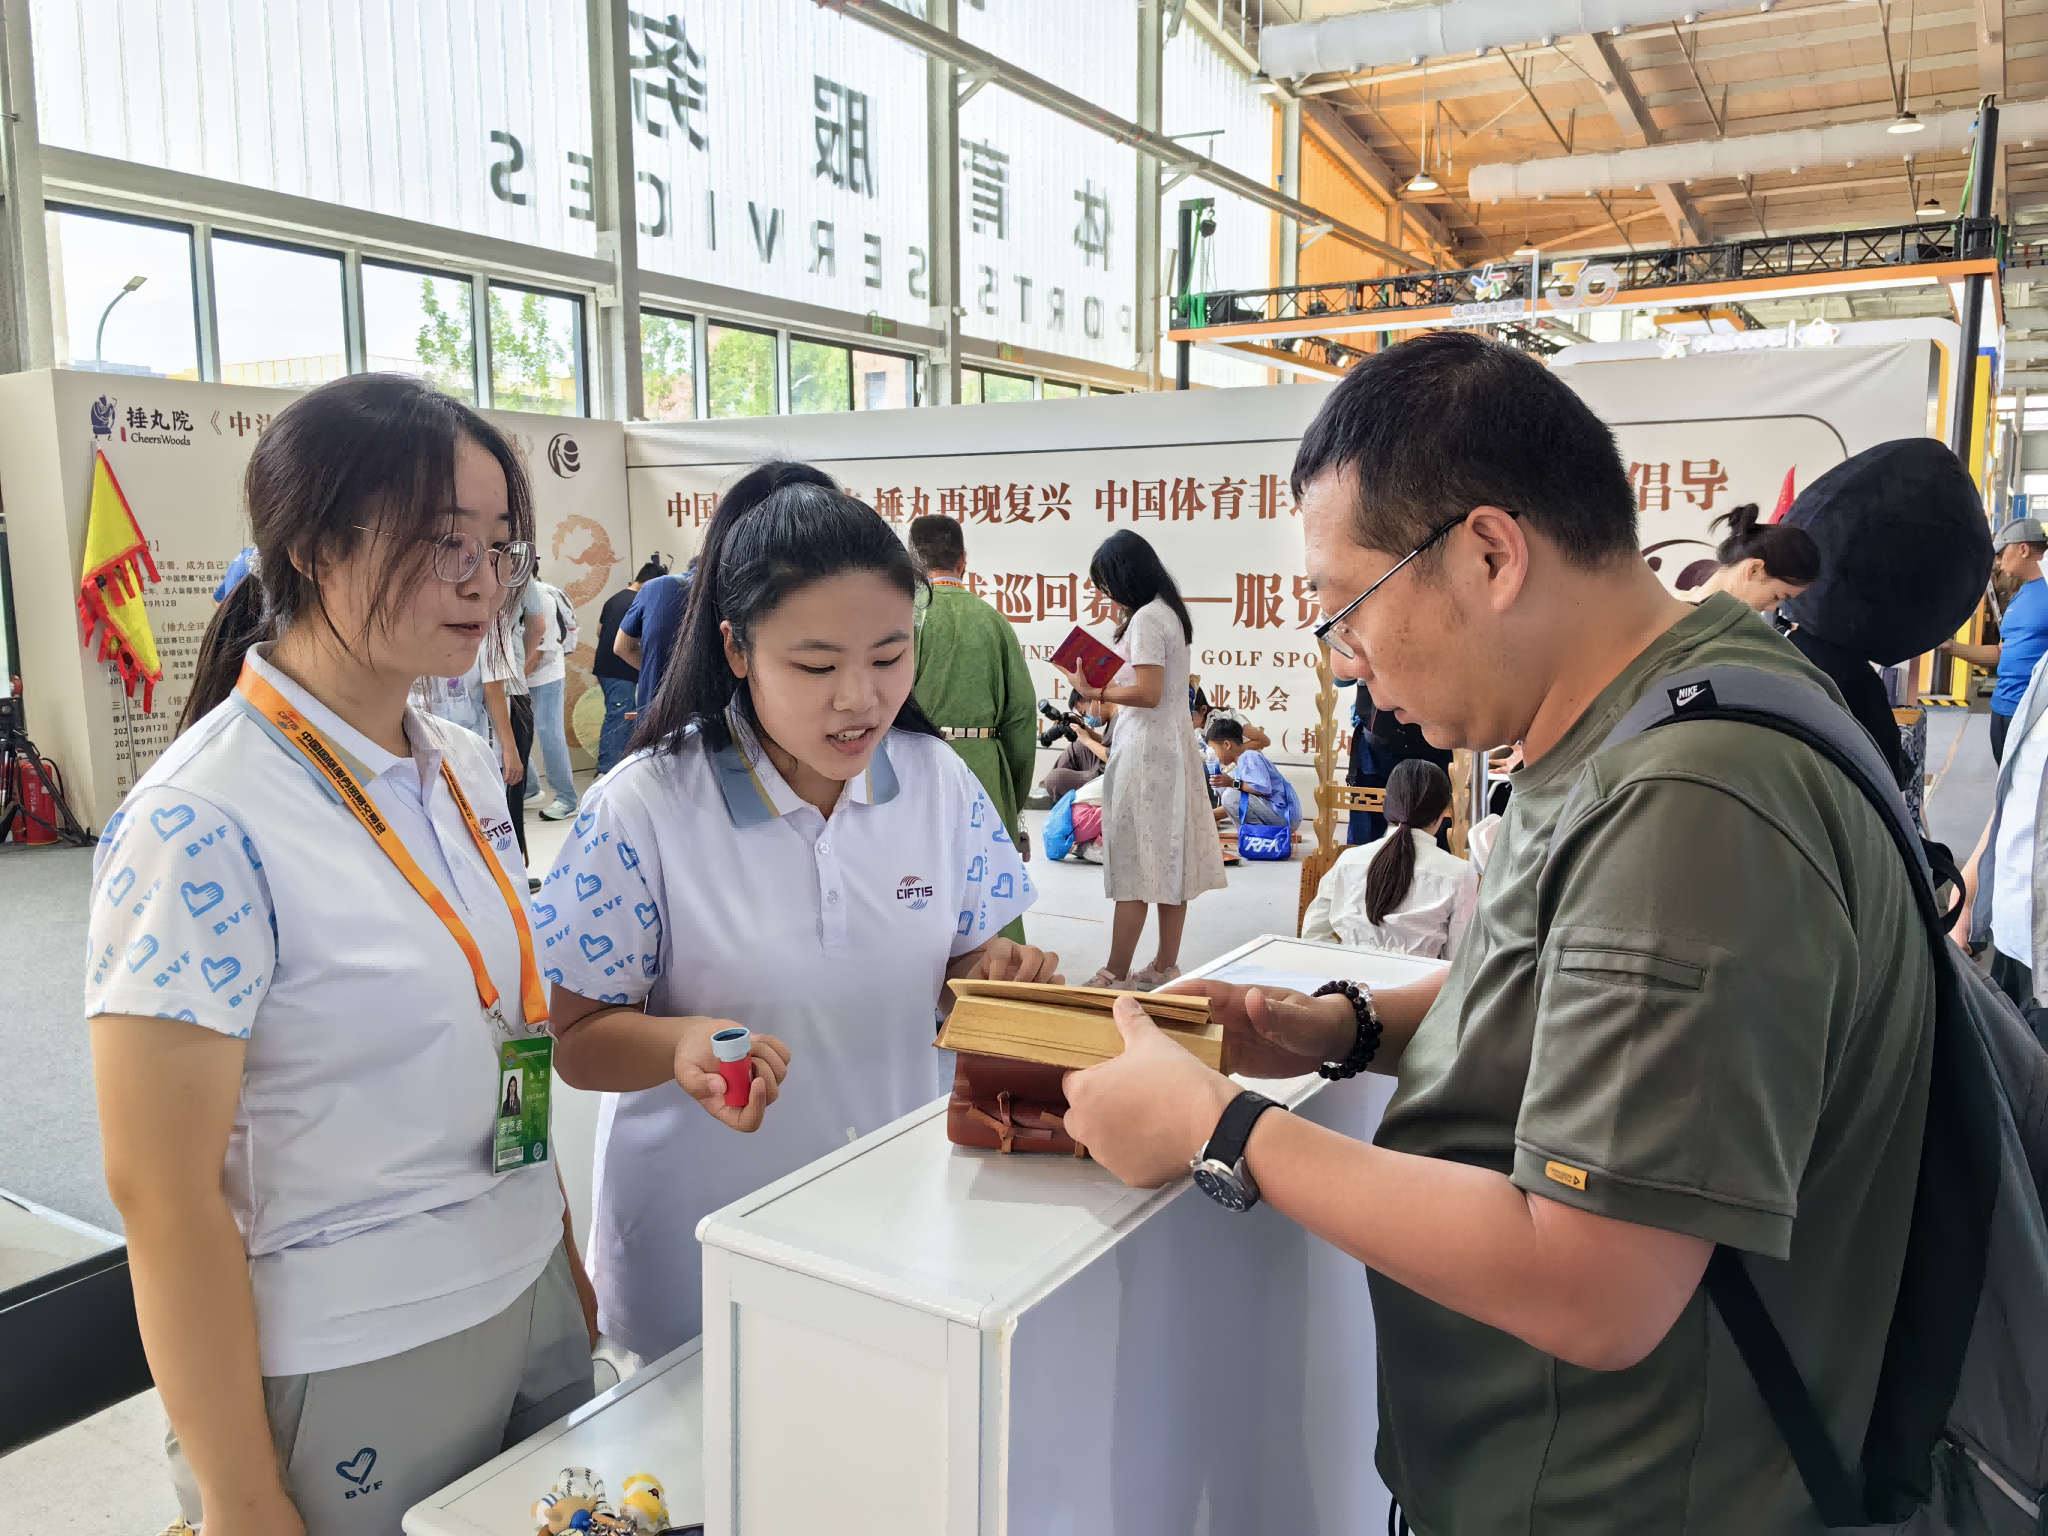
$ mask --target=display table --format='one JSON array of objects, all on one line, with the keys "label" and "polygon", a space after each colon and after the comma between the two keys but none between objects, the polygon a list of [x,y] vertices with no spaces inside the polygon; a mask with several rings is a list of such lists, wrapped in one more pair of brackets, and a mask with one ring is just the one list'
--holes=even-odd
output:
[{"label": "display table", "polygon": [[[1385,1528],[1387,1496],[1371,1467],[1377,1429],[1373,1331],[1364,1269],[1263,1206],[1242,1217],[1215,1208],[1183,1179],[1157,1191],[1128,1190],[1095,1162],[951,1147],[940,1100],[706,1218],[699,1228],[705,1262],[705,1336],[589,1405],[406,1515],[411,1536],[525,1536],[530,1506],[563,1465],[591,1466],[613,1490],[634,1470],[663,1477],[678,1525],[702,1518],[711,1536],[801,1536],[817,1532],[950,1536],[1110,1531],[1119,1536],[1189,1536],[1199,1531],[1353,1532]],[[1271,937],[1248,944],[1193,974],[1305,988],[1335,976],[1392,986],[1430,973],[1436,963]],[[1330,1086],[1312,1077],[1261,1087],[1308,1118],[1354,1136],[1370,1136],[1393,1085],[1379,1077]],[[702,1481],[683,1472],[702,1443]]]}]

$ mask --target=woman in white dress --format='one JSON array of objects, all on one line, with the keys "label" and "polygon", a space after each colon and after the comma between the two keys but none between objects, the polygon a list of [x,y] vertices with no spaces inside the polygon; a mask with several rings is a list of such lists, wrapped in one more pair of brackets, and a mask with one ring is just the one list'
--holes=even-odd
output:
[{"label": "woman in white dress", "polygon": [[[1148,542],[1134,531],[1119,530],[1098,547],[1091,565],[1090,580],[1119,606],[1121,623],[1114,634],[1136,680],[1095,689],[1070,673],[1070,682],[1086,696],[1115,704],[1119,711],[1104,781],[1105,890],[1115,905],[1110,958],[1088,984],[1149,990],[1175,978],[1188,900],[1227,883],[1202,762],[1188,724],[1188,671],[1192,625],[1177,586]],[[1147,906],[1158,907],[1158,947],[1151,965],[1133,972],[1130,968],[1145,925]]]},{"label": "woman in white dress", "polygon": [[1444,769],[1424,759],[1408,759],[1395,766],[1386,785],[1384,813],[1389,830],[1379,842],[1347,849],[1325,875],[1303,920],[1301,937],[1357,948],[1408,954],[1430,959],[1451,958],[1457,921],[1468,895],[1477,899],[1471,864],[1439,849],[1434,836],[1448,815],[1452,788]]}]

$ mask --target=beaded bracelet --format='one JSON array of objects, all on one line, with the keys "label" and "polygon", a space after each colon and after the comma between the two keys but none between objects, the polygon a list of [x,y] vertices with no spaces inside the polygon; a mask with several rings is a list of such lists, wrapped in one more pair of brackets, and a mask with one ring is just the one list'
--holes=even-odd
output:
[{"label": "beaded bracelet", "polygon": [[1367,1069],[1378,1049],[1383,1033],[1383,1025],[1377,1014],[1370,990],[1348,980],[1333,980],[1317,989],[1313,996],[1343,995],[1350,1001],[1356,1018],[1357,1032],[1351,1049],[1341,1061],[1319,1065],[1318,1072],[1324,1079],[1336,1080],[1347,1079]]}]

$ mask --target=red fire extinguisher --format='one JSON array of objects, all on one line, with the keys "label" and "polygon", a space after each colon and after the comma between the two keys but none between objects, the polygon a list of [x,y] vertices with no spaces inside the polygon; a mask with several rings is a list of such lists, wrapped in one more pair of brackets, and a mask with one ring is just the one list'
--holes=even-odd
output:
[{"label": "red fire extinguisher", "polygon": [[49,845],[59,841],[57,826],[58,812],[56,803],[43,776],[40,763],[32,757],[18,754],[13,760],[20,802],[24,813],[25,835],[23,839],[30,846]]}]

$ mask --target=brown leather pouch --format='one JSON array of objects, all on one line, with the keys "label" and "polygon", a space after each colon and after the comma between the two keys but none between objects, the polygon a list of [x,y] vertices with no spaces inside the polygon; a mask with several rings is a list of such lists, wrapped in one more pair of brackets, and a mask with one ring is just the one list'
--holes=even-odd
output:
[{"label": "brown leather pouch", "polygon": [[948,1139],[952,1144],[1004,1152],[1039,1152],[1085,1158],[1087,1151],[1067,1134],[1062,1120],[1068,1107],[1063,1088],[1064,1068],[975,1053],[957,1053],[955,1077],[947,1114]]}]

